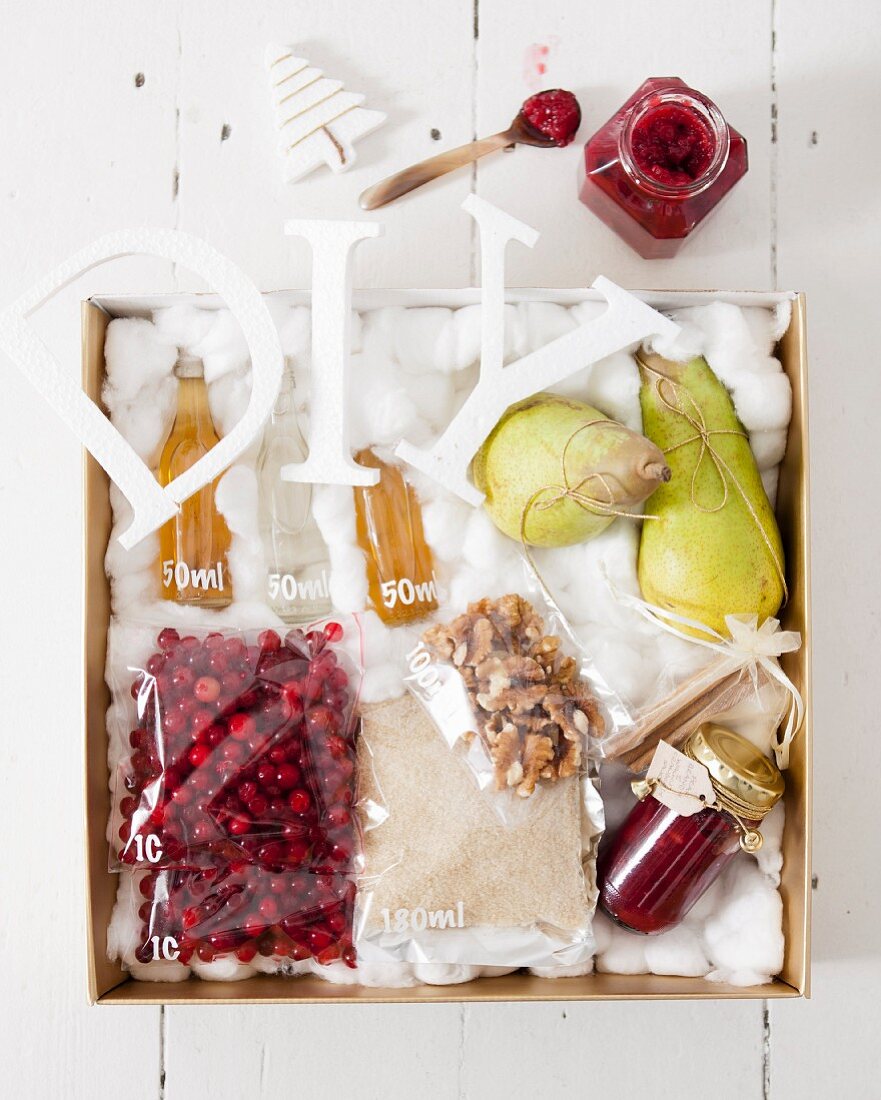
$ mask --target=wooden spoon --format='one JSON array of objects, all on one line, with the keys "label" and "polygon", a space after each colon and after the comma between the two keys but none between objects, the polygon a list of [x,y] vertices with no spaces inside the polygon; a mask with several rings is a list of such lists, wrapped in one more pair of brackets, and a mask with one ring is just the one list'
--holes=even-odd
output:
[{"label": "wooden spoon", "polygon": [[556,147],[562,143],[553,136],[542,132],[530,123],[521,108],[509,128],[495,135],[466,144],[418,163],[389,177],[364,191],[359,199],[363,210],[374,210],[385,205],[440,176],[474,161],[490,152],[520,144],[542,147]]}]

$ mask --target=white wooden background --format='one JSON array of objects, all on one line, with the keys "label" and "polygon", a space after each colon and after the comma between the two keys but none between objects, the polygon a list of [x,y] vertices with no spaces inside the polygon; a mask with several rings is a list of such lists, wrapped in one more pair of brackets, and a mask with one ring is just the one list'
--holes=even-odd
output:
[{"label": "white wooden background", "polygon": [[[879,842],[876,784],[881,761],[875,688],[881,628],[877,551],[879,366],[872,328],[878,315],[880,9],[868,1],[832,5],[820,0],[386,0],[131,0],[6,0],[0,46],[0,303],[4,304],[40,274],[103,230],[137,224],[176,226],[201,234],[240,263],[265,288],[305,285],[308,256],[280,233],[285,217],[357,215],[355,198],[366,184],[413,160],[502,127],[525,96],[524,55],[531,44],[551,44],[545,86],[573,87],[583,104],[585,139],[647,75],[679,74],[712,96],[749,140],[751,171],[716,218],[673,263],[643,263],[574,201],[579,145],[561,153],[526,149],[498,156],[384,212],[385,240],[363,246],[358,281],[367,287],[468,285],[474,276],[472,224],[457,206],[472,187],[542,231],[535,250],[510,249],[512,284],[584,285],[600,272],[632,287],[792,288],[808,291],[813,449],[816,766],[814,993],[812,1002],[231,1008],[87,1008],[85,990],[80,771],[80,450],[17,372],[5,363],[0,417],[0,506],[3,510],[0,753],[2,1051],[11,1096],[75,1099],[229,1098],[627,1096],[644,1089],[659,1097],[877,1097]],[[358,165],[346,176],[317,175],[294,187],[282,185],[273,149],[261,56],[269,40],[290,42],[389,114],[388,124],[361,144]],[[78,372],[78,299],[93,291],[164,290],[192,284],[162,263],[123,261],[87,277],[44,311],[40,324],[49,344]]]}]

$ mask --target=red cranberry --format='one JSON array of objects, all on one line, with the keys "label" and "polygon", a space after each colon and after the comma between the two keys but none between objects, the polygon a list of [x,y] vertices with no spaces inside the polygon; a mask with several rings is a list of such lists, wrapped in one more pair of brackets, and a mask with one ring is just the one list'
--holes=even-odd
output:
[{"label": "red cranberry", "polygon": [[316,957],[320,965],[328,965],[340,958],[340,948],[338,944],[333,944],[318,953]]},{"label": "red cranberry", "polygon": [[188,760],[193,767],[197,768],[204,764],[210,754],[210,749],[206,746],[202,744],[196,744],[190,750],[188,754]]},{"label": "red cranberry", "polygon": [[179,690],[190,688],[195,679],[192,669],[187,665],[176,667],[171,675],[172,685]]},{"label": "red cranberry", "polygon": [[249,780],[241,783],[238,789],[238,796],[244,803],[248,804],[258,794],[258,788],[255,782]]},{"label": "red cranberry", "polygon": [[158,634],[157,643],[162,650],[166,651],[172,649],[180,640],[180,636],[177,630],[171,627],[166,627]]},{"label": "red cranberry", "polygon": [[309,931],[308,938],[309,944],[313,952],[317,955],[331,946],[334,942],[332,934],[323,928],[315,927]]},{"label": "red cranberry", "polygon": [[302,815],[308,812],[312,804],[312,800],[308,792],[301,787],[291,792],[288,798],[288,804],[293,813],[298,815]]},{"label": "red cranberry", "polygon": [[246,834],[250,830],[252,823],[251,818],[244,814],[240,814],[231,818],[227,826],[228,830],[232,835],[237,836]]},{"label": "red cranberry", "polygon": [[311,708],[306,715],[306,723],[308,731],[314,736],[339,732],[340,722],[337,713],[327,706],[317,706]]},{"label": "red cranberry", "polygon": [[238,960],[243,963],[249,963],[253,960],[257,953],[257,946],[252,942],[247,942],[237,948],[235,953]]},{"label": "red cranberry", "polygon": [[269,629],[260,633],[258,640],[260,650],[265,653],[275,653],[281,648],[281,640],[276,631]]},{"label": "red cranberry", "polygon": [[324,631],[325,637],[329,643],[334,643],[339,642],[342,638],[344,633],[342,625],[335,620],[326,624]]},{"label": "red cranberry", "polygon": [[265,787],[274,783],[276,775],[276,767],[267,760],[259,765],[256,773],[258,782]]},{"label": "red cranberry", "polygon": [[328,811],[327,820],[331,827],[336,828],[341,828],[347,826],[351,820],[351,816],[348,810],[343,806],[338,805],[333,807]]},{"label": "red cranberry", "polygon": [[269,804],[268,800],[263,794],[258,794],[248,802],[248,807],[254,818],[262,818],[267,812]]},{"label": "red cranberry", "polygon": [[288,763],[283,763],[277,770],[275,780],[278,787],[282,790],[286,790],[296,786],[301,777],[301,773],[297,767]]},{"label": "red cranberry", "polygon": [[196,698],[203,703],[211,703],[216,701],[220,695],[221,687],[220,683],[216,678],[208,676],[204,676],[196,680],[193,688],[193,692]]},{"label": "red cranberry", "polygon": [[164,654],[154,654],[149,659],[146,666],[147,672],[152,676],[157,676],[161,671],[164,666],[166,659]]}]

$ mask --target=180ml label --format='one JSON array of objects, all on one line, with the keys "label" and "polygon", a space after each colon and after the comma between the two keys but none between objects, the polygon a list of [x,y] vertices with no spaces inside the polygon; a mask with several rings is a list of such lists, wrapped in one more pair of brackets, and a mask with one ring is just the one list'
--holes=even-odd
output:
[{"label": "180ml label", "polygon": [[431,910],[418,906],[411,909],[403,908],[392,910],[385,908],[380,910],[386,932],[422,931],[428,929],[465,928],[464,905],[463,901],[457,901],[454,908]]}]

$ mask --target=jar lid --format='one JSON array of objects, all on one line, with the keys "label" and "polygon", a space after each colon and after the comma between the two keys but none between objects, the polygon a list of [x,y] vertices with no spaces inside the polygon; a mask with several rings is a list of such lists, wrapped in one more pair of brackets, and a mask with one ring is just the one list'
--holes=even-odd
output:
[{"label": "jar lid", "polygon": [[687,755],[705,766],[722,805],[753,819],[762,819],[782,797],[785,784],[784,777],[777,767],[749,741],[728,728],[710,723],[703,723],[692,735],[687,745]]},{"label": "jar lid", "polygon": [[199,378],[204,377],[204,365],[202,359],[187,352],[180,351],[175,365],[174,372],[175,376],[180,379],[195,378]]}]

